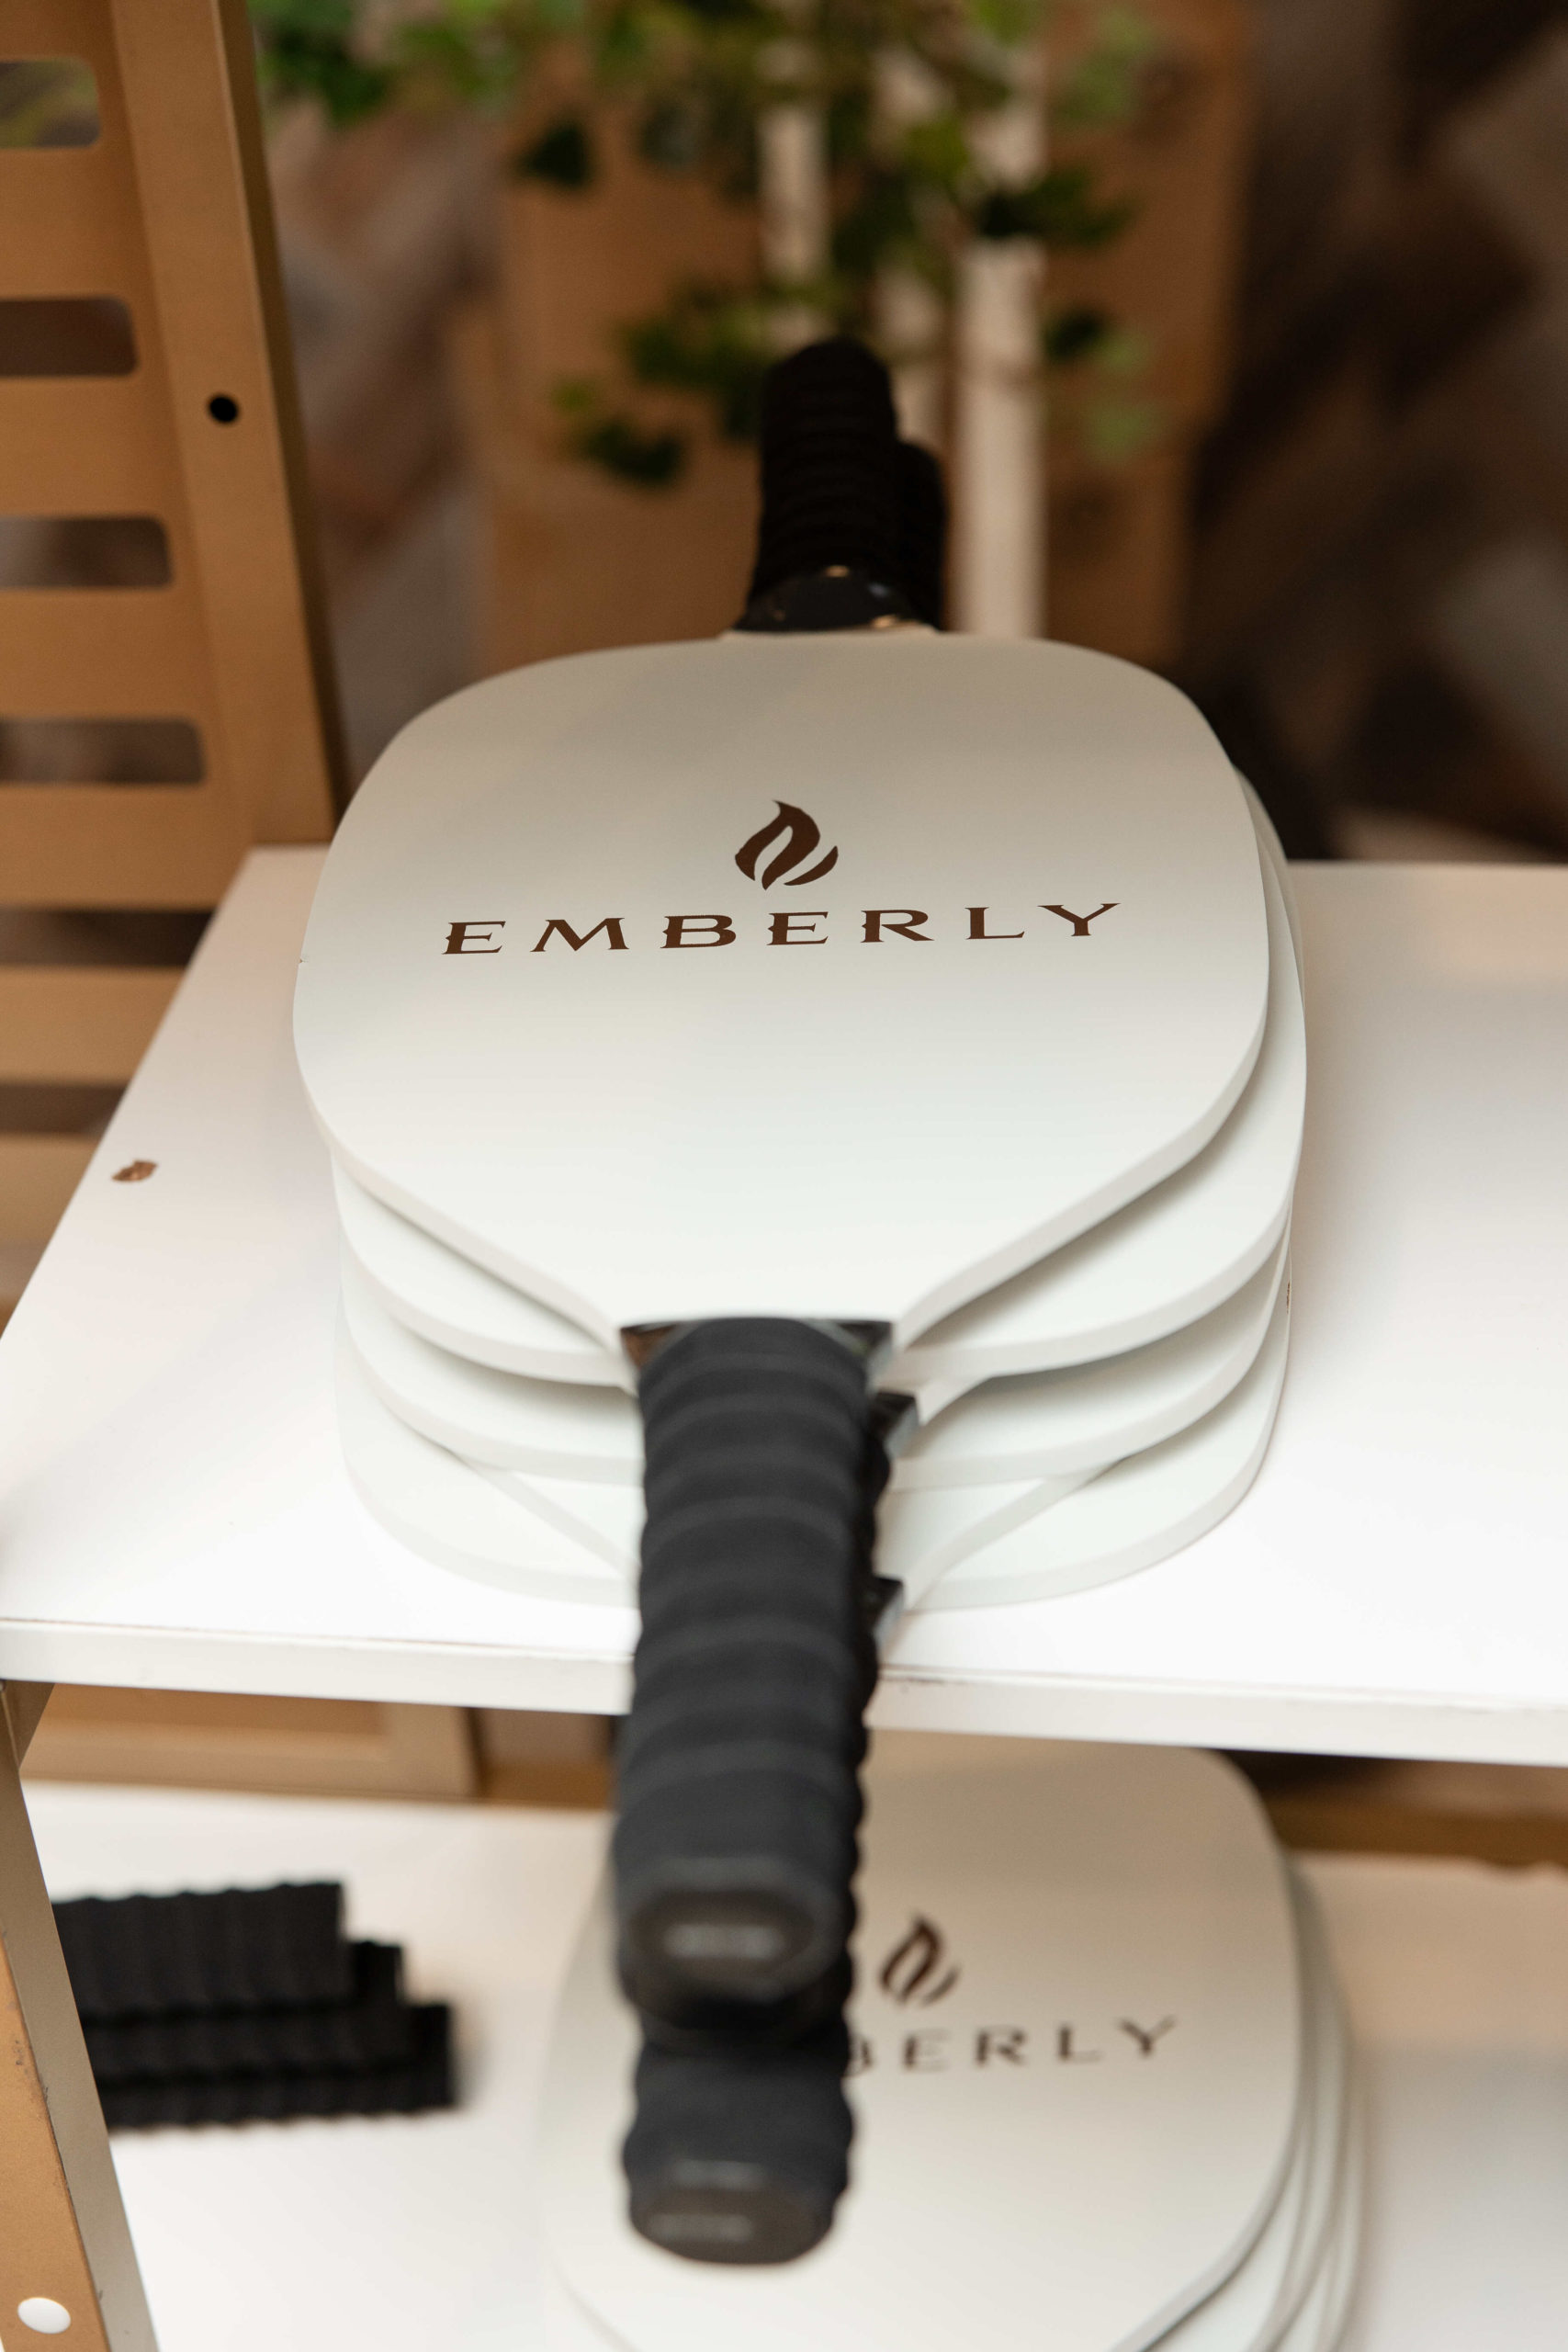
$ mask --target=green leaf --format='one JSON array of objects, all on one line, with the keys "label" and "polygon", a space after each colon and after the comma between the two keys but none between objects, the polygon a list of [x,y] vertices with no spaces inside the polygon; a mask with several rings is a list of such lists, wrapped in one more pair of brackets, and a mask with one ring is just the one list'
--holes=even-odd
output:
[{"label": "green leaf", "polygon": [[627,415],[614,413],[582,426],[570,437],[573,453],[621,481],[646,490],[672,487],[684,470],[687,453],[683,436],[671,431],[646,433]]},{"label": "green leaf", "polygon": [[1105,9],[1097,20],[1092,46],[1069,70],[1053,97],[1052,115],[1058,123],[1078,128],[1101,128],[1125,123],[1136,116],[1143,97],[1145,68],[1160,45],[1158,28],[1134,7],[1115,6]]},{"label": "green leaf", "polygon": [[1110,464],[1126,463],[1155,445],[1163,435],[1168,421],[1163,405],[1156,401],[1108,396],[1087,402],[1080,424],[1083,439],[1091,455]]},{"label": "green leaf", "polygon": [[1114,331],[1114,322],[1109,313],[1091,305],[1076,305],[1054,315],[1042,329],[1042,351],[1048,363],[1058,368],[1072,367],[1100,356]]},{"label": "green leaf", "polygon": [[720,436],[739,442],[754,438],[759,419],[761,381],[773,355],[763,331],[764,322],[757,299],[723,288],[694,284],[679,288],[663,311],[627,324],[619,334],[628,369],[636,382],[699,395],[710,403]]},{"label": "green leaf", "polygon": [[273,99],[314,98],[335,127],[344,128],[380,109],[390,98],[394,79],[386,67],[358,55],[351,43],[358,15],[354,0],[252,0],[252,15],[258,39],[258,56],[263,87]]},{"label": "green leaf", "polygon": [[1076,164],[1049,171],[1032,183],[1018,188],[994,190],[979,204],[975,220],[976,233],[990,241],[1028,238],[1065,249],[1095,250],[1119,235],[1136,215],[1136,206],[1129,199],[1096,200],[1092,173],[1088,165]]}]

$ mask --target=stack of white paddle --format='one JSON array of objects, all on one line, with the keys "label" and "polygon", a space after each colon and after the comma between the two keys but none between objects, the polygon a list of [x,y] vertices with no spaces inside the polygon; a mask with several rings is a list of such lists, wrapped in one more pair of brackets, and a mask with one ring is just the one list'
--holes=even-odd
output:
[{"label": "stack of white paddle", "polygon": [[604,1908],[589,1921],[557,2019],[540,2153],[554,2289],[549,2352],[1332,2352],[1354,2285],[1359,2212],[1359,2153],[1350,2048],[1319,1922],[1245,1782],[1220,1759],[1182,1751],[1020,1745],[998,1762],[997,1743],[952,1739],[913,1771],[873,1756],[858,1940],[852,2181],[830,2240],[799,2262],[774,2269],[696,2267],[632,2233],[615,2156],[626,2125],[637,2029],[615,1992]]},{"label": "stack of white paddle", "polygon": [[[680,1302],[703,1286],[703,1184],[728,1148],[742,1201],[806,1138],[798,1182],[840,1271],[796,1283],[776,1230],[781,1182],[744,1258],[713,1216],[719,1301],[734,1311],[862,1312],[857,1233],[864,1241],[866,1306],[902,1307],[877,1386],[915,1400],[880,1513],[878,1565],[914,1606],[963,1607],[1070,1593],[1160,1560],[1216,1523],[1251,1483],[1271,1430],[1287,1356],[1289,1219],[1304,1112],[1305,1042],[1288,874],[1267,819],[1175,690],[1122,665],[1063,646],[993,647],[914,630],[890,640],[785,639],[588,657],[492,682],[416,722],[362,790],[326,874],[300,978],[300,1059],[333,1154],[343,1243],[341,1430],[350,1470],[370,1510],[412,1547],[461,1571],[549,1598],[633,1600],[642,1515],[642,1426],[617,1321],[681,1319]],[[921,717],[899,729],[913,679],[975,707],[976,772],[998,765],[994,838],[946,895],[987,894],[942,941],[936,913],[871,940],[872,915],[853,909],[851,947],[830,966],[773,946],[829,946],[828,879],[807,888],[815,913],[778,909],[787,876],[757,910],[758,954],[739,914],[671,918],[669,907],[756,899],[769,846],[801,865],[827,834],[881,830],[908,793]],[[605,924],[574,844],[569,870],[553,874],[563,830],[553,771],[620,763],[627,796],[650,791],[671,687],[755,700],[754,740],[730,711],[728,765],[768,752],[781,811],[746,883],[713,873],[635,875],[612,854],[604,905],[635,910]],[[843,1115],[842,1035],[906,973],[937,976],[939,955],[993,1056],[980,1106],[946,1099],[984,1053],[960,1035],[951,1070],[919,1059],[921,1002],[885,1044],[914,1113],[931,1096],[932,1170],[909,1110],[875,1125],[890,1072],[868,1071],[861,1130]],[[644,1099],[615,1118],[615,1086],[649,1084],[617,1025],[638,1006],[644,1051],[670,1057],[672,1096],[644,1225],[649,1266],[675,1258],[650,1319],[615,1269],[654,1117]],[[810,982],[795,1026],[756,1043],[807,1049],[817,1022],[822,1067],[780,1072],[788,1140],[749,1102],[724,1131],[748,1037]],[[782,792],[822,761],[803,701],[880,731],[882,754],[815,788],[821,826]],[[964,1227],[963,1192],[1002,1170],[1032,1207],[1027,1150],[1040,1158],[1041,1249],[987,1217],[981,1248]],[[705,1126],[682,1020],[714,1021],[697,981],[733,1006]],[[1077,763],[1021,759],[1016,719],[989,763],[985,729],[1005,691],[1039,735],[1075,742]],[[574,1165],[583,1179],[579,1254],[595,1272],[594,1216],[603,1220],[604,1295],[559,1278]],[[1203,815],[1226,820],[1225,857],[1182,878],[1161,859]],[[953,847],[936,825],[924,872],[905,857],[882,892],[932,905]],[[993,1114],[1006,1108],[992,1150],[960,1165],[943,1132]],[[685,1105],[694,1228],[670,1239]],[[919,1186],[893,1282],[876,1258]],[[1183,1067],[1179,1113],[1154,1099],[1163,1060]],[[1201,957],[1216,938],[1232,956],[1234,1003]],[[946,1250],[962,1276],[908,1295]],[[853,1181],[842,1206],[824,1193],[824,1165]],[[1115,773],[1140,753],[1142,806]],[[1020,859],[1034,865],[1013,904],[1003,894]],[[665,953],[674,920],[690,926],[684,957]],[[662,1041],[642,992],[669,999]],[[1037,903],[1055,879],[1077,912]],[[1150,937],[1148,897],[1176,897]],[[607,1164],[629,1196],[604,1201]],[[533,904],[507,921],[520,877]],[[1062,886],[1052,837],[1071,842]],[[472,1051],[490,1023],[493,1063]],[[755,812],[750,784],[726,797]]]}]

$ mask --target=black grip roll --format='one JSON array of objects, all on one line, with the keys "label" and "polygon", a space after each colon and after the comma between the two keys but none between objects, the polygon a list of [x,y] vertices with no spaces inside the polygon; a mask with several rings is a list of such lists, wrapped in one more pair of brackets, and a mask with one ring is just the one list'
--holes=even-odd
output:
[{"label": "black grip roll", "polygon": [[646,2045],[636,2075],[637,2117],[623,2150],[632,2224],[641,2235],[672,2254],[710,2263],[762,2265],[795,2260],[823,2238],[847,2182],[852,2120],[841,2083],[848,2058],[848,2033],[840,2018],[785,2051],[731,2050],[694,2058]]},{"label": "black grip roll", "polygon": [[784,582],[835,567],[852,569],[889,586],[900,586],[898,436],[888,371],[870,349],[849,337],[834,337],[804,347],[771,368],[763,385],[761,424],[761,516],[749,600],[753,601]]},{"label": "black grip roll", "polygon": [[945,628],[945,565],[948,520],[946,492],[941,462],[932,452],[919,444],[899,440],[896,452],[899,497],[898,512],[899,578],[917,616],[937,629]]},{"label": "black grip roll", "polygon": [[633,1702],[618,1752],[619,1817],[615,1838],[619,1965],[626,1995],[648,2018],[675,2033],[773,2031],[814,2013],[810,1993],[841,1965],[852,1923],[864,1704],[874,1675],[862,1605],[870,1528],[869,1405],[863,1367],[845,1344],[808,1324],[739,1317],[692,1326],[666,1343],[642,1373],[647,1504]]}]

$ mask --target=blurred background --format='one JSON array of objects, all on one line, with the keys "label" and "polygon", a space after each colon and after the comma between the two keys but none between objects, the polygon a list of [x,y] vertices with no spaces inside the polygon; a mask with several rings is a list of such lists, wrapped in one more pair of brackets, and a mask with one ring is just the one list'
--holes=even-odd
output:
[{"label": "blurred background", "polygon": [[[1568,851],[1568,6],[1558,0],[252,0],[298,376],[354,777],[414,711],[477,675],[559,651],[716,629],[739,609],[753,520],[750,435],[759,375],[775,353],[833,326],[869,335],[895,365],[905,429],[942,451],[956,508],[951,609],[956,626],[1059,636],[1164,668],[1198,698],[1299,855],[1557,858]],[[0,145],[89,141],[91,97],[60,62],[0,67]],[[134,580],[148,550],[130,541],[62,554]],[[40,550],[0,537],[0,584]]]},{"label": "blurred background", "polygon": [[888,0],[700,0],[604,10],[256,0],[274,183],[352,761],[357,775],[406,717],[468,678],[546,653],[720,627],[739,607],[751,526],[750,401],[769,351],[829,322],[873,334],[897,364],[906,425],[944,450],[959,514],[955,569],[989,528],[1003,571],[1022,529],[1024,584],[954,579],[956,617],[1036,628],[1162,667],[1198,698],[1300,855],[1557,858],[1568,852],[1568,10],[1556,0],[1150,0],[1098,8]]}]

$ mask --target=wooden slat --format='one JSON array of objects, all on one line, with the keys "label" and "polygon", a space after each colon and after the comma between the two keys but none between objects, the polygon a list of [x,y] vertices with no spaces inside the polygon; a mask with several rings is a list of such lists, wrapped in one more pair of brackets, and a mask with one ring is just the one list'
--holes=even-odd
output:
[{"label": "wooden slat", "polygon": [[90,1139],[74,1136],[0,1134],[0,1239],[39,1243],[48,1238],[75,1188],[96,1147]]},{"label": "wooden slat", "polygon": [[0,591],[0,715],[122,716],[151,714],[189,718],[212,731],[210,679],[202,636],[200,610],[191,585],[180,589]]},{"label": "wooden slat", "polygon": [[[122,201],[123,172],[110,144],[101,141],[91,148],[0,151],[0,214],[6,231],[0,247],[0,296],[132,295],[139,290],[134,217]],[[0,9],[0,49],[6,49],[5,16]]]},{"label": "wooden slat", "polygon": [[83,57],[94,63],[94,50],[102,48],[107,37],[102,0],[6,0],[3,17],[5,54],[14,57],[65,55]]},{"label": "wooden slat", "polygon": [[48,967],[0,967],[0,1083],[119,1083],[130,1078],[182,977],[179,969]]},{"label": "wooden slat", "polygon": [[34,906],[212,907],[220,899],[246,847],[241,812],[215,787],[7,786],[0,788],[0,873],[7,903]]},{"label": "wooden slat", "polygon": [[178,470],[168,441],[166,406],[156,384],[141,374],[128,377],[79,379],[0,379],[0,512],[39,514],[151,513],[164,518],[183,506]]},{"label": "wooden slat", "polygon": [[477,1793],[478,1775],[470,1720],[462,1708],[67,1686],[57,1689],[32,1744],[27,1772],[31,1779],[253,1790],[272,1792],[467,1801]]}]

